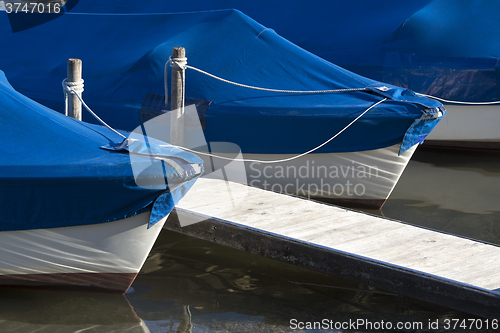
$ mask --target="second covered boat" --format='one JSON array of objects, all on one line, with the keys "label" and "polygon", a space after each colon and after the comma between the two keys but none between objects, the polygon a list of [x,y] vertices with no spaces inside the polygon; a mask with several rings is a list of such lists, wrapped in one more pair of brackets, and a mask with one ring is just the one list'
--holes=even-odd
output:
[{"label": "second covered boat", "polygon": [[[418,143],[422,142],[444,114],[441,103],[417,96],[411,91],[371,80],[352,73],[315,56],[291,43],[237,10],[172,14],[100,15],[66,13],[35,24],[25,19],[30,15],[5,17],[0,23],[0,41],[9,47],[0,56],[0,65],[6,69],[16,89],[50,107],[63,111],[60,89],[61,79],[65,77],[66,58],[77,57],[84,61],[85,101],[107,122],[118,129],[131,130],[153,117],[167,113],[163,105],[164,91],[164,66],[174,46],[186,47],[189,65],[230,81],[267,90],[258,90],[222,81],[198,71],[188,68],[185,76],[186,98],[197,101],[199,121],[211,153],[217,156],[228,152],[217,149],[217,142],[229,142],[238,145],[244,157],[248,184],[284,193],[315,197],[356,206],[381,207],[392,191]],[[36,74],[45,77],[46,83],[42,88],[25,79],[34,69],[28,57],[37,53]],[[59,34],[68,26],[72,26],[72,34]]]}]

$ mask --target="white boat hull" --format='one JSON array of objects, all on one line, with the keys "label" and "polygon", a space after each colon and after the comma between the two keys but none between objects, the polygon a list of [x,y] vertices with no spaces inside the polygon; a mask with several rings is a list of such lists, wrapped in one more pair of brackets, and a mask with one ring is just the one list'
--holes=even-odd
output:
[{"label": "white boat hull", "polygon": [[125,292],[132,283],[145,261],[165,222],[167,216],[147,230],[150,212],[117,221],[90,225],[45,229],[0,232],[0,285],[90,289],[121,293]]},{"label": "white boat hull", "polygon": [[[415,150],[416,144],[399,157],[400,143],[386,148],[366,151],[345,153],[311,154],[286,162],[267,164],[256,162],[245,162],[246,178],[248,185],[282,193],[312,198],[355,207],[380,208],[384,203],[394,188]],[[244,160],[281,160],[295,156],[294,155],[282,154],[271,155],[257,154],[243,154]],[[226,170],[227,175],[231,172]]]},{"label": "white boat hull", "polygon": [[459,105],[446,105],[447,114],[443,119],[429,135],[424,144],[431,145],[470,148],[492,148],[496,149],[500,148],[500,132],[497,125],[500,124],[500,105],[469,105],[465,106]]}]

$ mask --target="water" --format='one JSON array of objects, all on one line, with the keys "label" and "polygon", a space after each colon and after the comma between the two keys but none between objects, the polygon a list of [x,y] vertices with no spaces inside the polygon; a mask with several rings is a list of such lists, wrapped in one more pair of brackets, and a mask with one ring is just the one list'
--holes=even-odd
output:
[{"label": "water", "polygon": [[[453,319],[478,324],[481,318],[345,280],[282,263],[170,232],[163,231],[142,271],[126,295],[114,295],[60,291],[44,291],[13,289],[0,289],[0,332],[258,332],[292,332],[290,321],[295,319],[299,322],[330,320],[341,324],[361,320],[377,325],[390,323],[395,326],[399,322],[410,326],[402,332],[427,332],[430,323],[438,323],[441,332],[456,332],[477,331],[458,327],[454,331],[443,327]],[[418,149],[391,197],[382,210],[369,212],[460,235],[500,244],[500,153],[454,152]],[[305,330],[309,332],[363,332],[368,330],[362,326],[357,330],[351,329],[337,330],[333,329]],[[380,331],[398,331],[385,329]]]},{"label": "water", "polygon": [[452,151],[433,149],[418,149],[390,197],[380,212],[368,211],[414,224],[497,244],[500,244],[500,152]]}]

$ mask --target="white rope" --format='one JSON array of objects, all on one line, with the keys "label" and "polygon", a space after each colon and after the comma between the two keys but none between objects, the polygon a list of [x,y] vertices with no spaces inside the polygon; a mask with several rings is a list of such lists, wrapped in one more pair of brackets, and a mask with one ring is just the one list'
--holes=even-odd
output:
[{"label": "white rope", "polygon": [[171,62],[170,58],[166,63],[164,69],[164,84],[165,94],[165,98],[164,103],[166,108],[168,104],[168,98],[169,94],[168,87],[168,66]]},{"label": "white rope", "polygon": [[172,67],[178,68],[182,70],[183,94],[182,98],[183,102],[182,109],[182,114],[184,114],[185,86],[185,70],[187,67],[187,58],[185,57],[177,58],[173,58],[171,56],[165,65],[164,72],[164,77],[165,99],[165,106],[169,105],[168,104],[168,96],[170,92],[168,90],[168,67],[169,63]]},{"label": "white rope", "polygon": [[467,105],[491,105],[500,104],[500,101],[486,102],[471,102],[453,101],[444,99],[429,95],[418,93],[416,93],[417,95],[426,97],[437,100],[443,102],[447,103],[451,103]]},{"label": "white rope", "polygon": [[169,57],[169,59],[165,65],[164,74],[165,99],[165,106],[169,105],[168,104],[168,97],[169,93],[168,88],[168,67],[169,63],[172,67],[179,68],[181,71],[182,91],[182,95],[181,99],[182,101],[181,108],[181,115],[185,115],[185,69],[187,66],[187,58],[185,57],[175,58]]},{"label": "white rope", "polygon": [[82,79],[76,82],[68,82],[67,79],[64,79],[63,81],[63,85],[67,87],[71,87],[73,91],[72,93],[82,93],[84,90],[84,80]]},{"label": "white rope", "polygon": [[64,79],[62,82],[65,98],[66,108],[66,116],[68,113],[67,109],[68,105],[68,93],[76,95],[80,101],[87,111],[97,119],[100,123],[108,128],[112,131],[120,136],[126,140],[126,136],[125,136],[114,129],[106,123],[91,110],[86,104],[80,96],[79,93],[82,93],[84,90],[83,83],[83,79],[77,82],[67,82],[67,79]]},{"label": "white rope", "polygon": [[[165,65],[164,75],[165,97],[165,105],[167,105],[168,99],[168,65],[182,69],[183,76],[182,77],[183,92],[182,101],[182,107],[184,107],[185,95],[185,69],[187,68],[192,69],[208,76],[227,83],[246,88],[265,91],[288,93],[327,93],[340,92],[363,91],[370,90],[366,88],[340,89],[330,90],[303,91],[272,89],[256,87],[238,83],[224,79],[194,67],[187,65],[187,58],[172,58],[171,56]],[[266,164],[287,162],[301,157],[311,153],[319,149],[337,137],[346,130],[370,110],[387,99],[386,97],[372,105],[363,112],[340,131],[322,144],[308,151],[298,155],[293,156],[289,158],[278,160],[270,160],[236,159],[193,150],[186,147],[171,145],[177,148],[197,154],[207,156],[213,157],[225,160],[241,162],[256,162]]]},{"label": "white rope", "polygon": [[321,90],[312,90],[308,91],[300,90],[289,90],[277,89],[265,88],[247,85],[224,79],[215,75],[202,70],[192,66],[187,65],[187,58],[171,58],[171,56],[165,65],[165,74],[164,78],[165,90],[165,95],[168,96],[167,75],[168,63],[173,67],[180,68],[184,70],[187,68],[194,70],[208,76],[226,83],[245,88],[263,91],[285,93],[299,94],[303,93],[307,94],[330,93],[344,92],[363,91],[369,91],[369,88],[347,88],[343,89]]},{"label": "white rope", "polygon": [[65,114],[68,115],[68,93],[77,95],[82,93],[84,90],[84,80],[82,79],[76,82],[68,82],[66,77],[62,82],[63,91],[65,100]]},{"label": "white rope", "polygon": [[207,156],[213,157],[225,160],[240,162],[256,162],[264,164],[280,163],[289,161],[294,160],[311,153],[319,149],[337,137],[346,130],[370,110],[379,104],[388,99],[385,98],[375,103],[368,108],[346,126],[343,129],[326,141],[318,146],[304,153],[287,158],[279,160],[265,160],[243,159],[237,159],[229,158],[222,156],[216,155],[209,153],[205,153],[193,150],[185,147],[173,145],[174,147],[197,154]]},{"label": "white rope", "polygon": [[322,90],[313,90],[309,91],[297,90],[290,90],[274,89],[257,87],[243,84],[224,79],[215,75],[209,73],[198,68],[186,65],[185,67],[199,72],[208,76],[226,83],[246,88],[263,91],[285,93],[299,94],[303,93],[308,94],[331,93],[343,92],[364,91],[368,91],[368,88],[348,88],[344,89]]},{"label": "white rope", "polygon": [[179,68],[183,70],[187,67],[187,59],[186,57],[174,58],[170,57],[169,60],[171,63],[173,68],[174,67]]}]

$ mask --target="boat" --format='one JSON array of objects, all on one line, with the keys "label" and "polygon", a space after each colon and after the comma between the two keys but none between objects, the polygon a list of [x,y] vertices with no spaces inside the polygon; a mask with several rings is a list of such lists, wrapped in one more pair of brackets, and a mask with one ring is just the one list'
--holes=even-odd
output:
[{"label": "boat", "polygon": [[[185,71],[185,88],[186,106],[195,105],[197,116],[212,159],[226,158],[233,153],[217,143],[224,142],[236,145],[244,160],[247,184],[282,193],[303,196],[351,206],[381,207],[392,191],[418,144],[422,142],[444,115],[442,104],[434,100],[416,95],[412,91],[365,78],[326,61],[299,47],[237,10],[160,14],[101,14],[76,13],[79,3],[74,8],[52,17],[41,14],[7,14],[0,22],[0,43],[10,46],[0,54],[0,66],[6,69],[13,86],[25,95],[53,109],[64,112],[64,101],[61,97],[61,80],[66,76],[66,59],[76,57],[82,59],[85,83],[84,100],[103,120],[114,128],[130,131],[157,117],[168,114],[165,104],[165,67],[173,48],[180,46],[186,49],[188,66]],[[44,79],[43,87],[30,79],[34,73]],[[185,148],[197,151],[198,145],[187,142]],[[69,34],[60,34],[69,26],[73,27]],[[37,54],[37,62],[32,62],[32,54]],[[168,126],[163,133],[168,137]]]},{"label": "boat", "polygon": [[209,1],[191,0],[179,2],[151,1],[138,7],[134,1],[107,1],[106,7],[96,6],[90,1],[81,1],[73,10],[80,12],[133,13],[141,12],[150,13],[179,12],[201,10],[238,9],[264,25],[274,29],[282,36],[320,57],[363,76],[379,81],[407,88],[419,93],[437,98],[445,104],[448,115],[427,138],[425,145],[464,148],[500,149],[500,132],[496,129],[500,119],[500,88],[498,76],[500,53],[500,24],[496,14],[500,11],[500,5],[497,1],[473,0],[420,0],[403,2],[394,0],[374,1],[366,0],[342,1],[272,1],[253,1],[249,2],[218,0]]},{"label": "boat", "polygon": [[[49,109],[19,93],[10,85],[4,73],[0,71],[0,205],[2,216],[0,220],[0,286],[91,290],[122,294],[129,288],[147,257],[170,211],[196,180],[203,170],[202,161],[194,155],[161,143],[162,147],[155,150],[154,155],[148,154],[136,144],[132,151],[129,137],[105,127],[81,122]],[[151,147],[159,147],[160,142],[150,141]],[[132,163],[142,172],[134,174]]]}]

